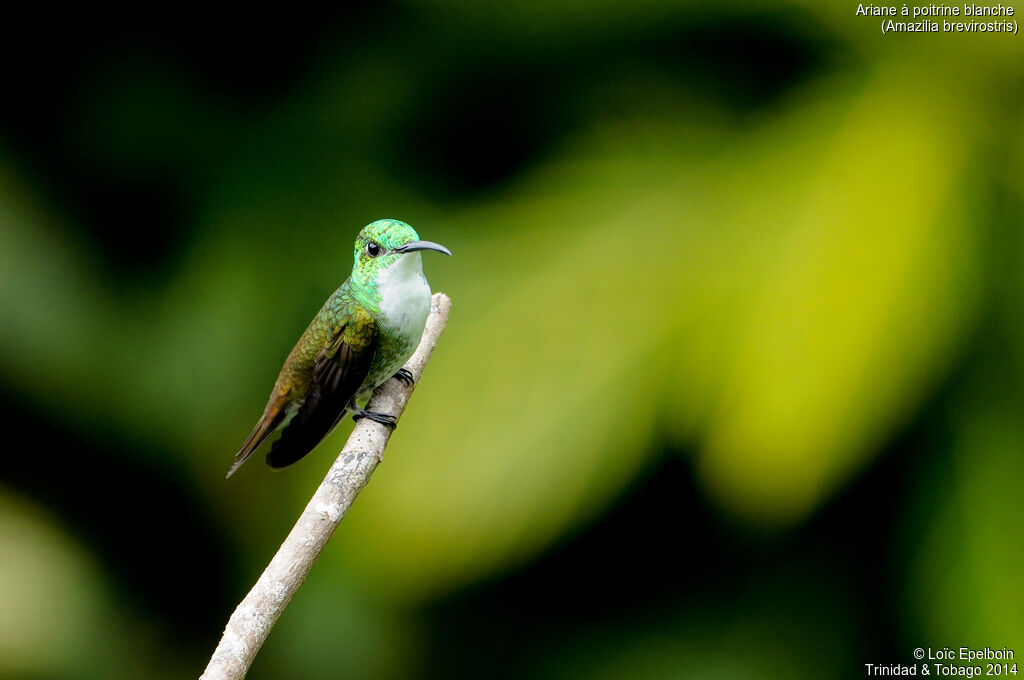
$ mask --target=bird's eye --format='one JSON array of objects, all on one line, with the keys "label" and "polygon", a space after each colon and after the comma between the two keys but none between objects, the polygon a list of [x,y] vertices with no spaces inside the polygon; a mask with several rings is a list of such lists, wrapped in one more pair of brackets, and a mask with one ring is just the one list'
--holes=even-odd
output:
[{"label": "bird's eye", "polygon": [[376,243],[371,241],[367,244],[366,249],[367,254],[371,257],[374,258],[380,254],[381,250],[380,246]]}]

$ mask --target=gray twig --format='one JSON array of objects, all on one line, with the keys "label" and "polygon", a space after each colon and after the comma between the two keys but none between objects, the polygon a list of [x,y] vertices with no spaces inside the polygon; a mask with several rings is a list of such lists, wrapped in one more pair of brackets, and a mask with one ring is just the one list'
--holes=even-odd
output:
[{"label": "gray twig", "polygon": [[[382,457],[392,429],[364,418],[356,424],[345,446],[280,548],[251,590],[231,615],[222,638],[200,680],[239,680],[245,676],[254,658],[273,626],[300,586],[357,495],[365,485]],[[405,367],[411,372],[414,381],[411,386],[399,380],[390,380],[377,391],[366,408],[400,417],[447,322],[451,305],[450,299],[444,293],[435,293],[431,301],[431,310],[419,346]]]}]

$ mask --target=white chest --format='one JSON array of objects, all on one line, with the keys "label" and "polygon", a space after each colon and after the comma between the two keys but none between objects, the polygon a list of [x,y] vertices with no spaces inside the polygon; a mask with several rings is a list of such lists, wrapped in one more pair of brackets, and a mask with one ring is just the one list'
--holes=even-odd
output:
[{"label": "white chest", "polygon": [[396,335],[418,342],[430,310],[430,289],[422,271],[421,255],[417,252],[405,254],[393,264],[378,274],[377,289],[380,296],[379,306],[383,319]]}]

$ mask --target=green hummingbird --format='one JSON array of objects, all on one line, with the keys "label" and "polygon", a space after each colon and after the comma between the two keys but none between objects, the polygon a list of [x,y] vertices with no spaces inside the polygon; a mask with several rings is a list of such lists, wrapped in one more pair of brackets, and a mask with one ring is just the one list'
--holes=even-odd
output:
[{"label": "green hummingbird", "polygon": [[402,368],[420,342],[430,308],[431,291],[423,273],[420,251],[433,250],[451,256],[451,252],[440,244],[422,240],[411,226],[396,219],[377,220],[363,228],[355,241],[353,270],[349,278],[330,296],[291,351],[280,372],[263,415],[236,455],[228,477],[283,423],[288,415],[294,414],[265,458],[273,469],[288,466],[309,453],[334,429],[347,412],[353,412],[356,420],[365,417],[393,428],[397,425],[394,416],[362,409],[357,402],[393,376],[409,382],[413,377]]}]

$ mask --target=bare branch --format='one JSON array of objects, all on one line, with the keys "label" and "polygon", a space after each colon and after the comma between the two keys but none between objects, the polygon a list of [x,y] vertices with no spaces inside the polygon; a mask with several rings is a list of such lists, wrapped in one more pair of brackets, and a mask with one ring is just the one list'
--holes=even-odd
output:
[{"label": "bare branch", "polygon": [[[280,548],[251,590],[230,617],[222,638],[200,680],[239,680],[245,676],[254,658],[273,626],[300,586],[357,495],[365,485],[382,457],[392,429],[364,418],[356,424],[345,446]],[[412,386],[393,379],[381,387],[368,404],[367,409],[400,417],[447,322],[452,301],[444,294],[438,292],[432,296],[430,314],[419,346],[405,367],[414,376]]]}]

